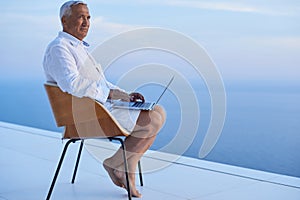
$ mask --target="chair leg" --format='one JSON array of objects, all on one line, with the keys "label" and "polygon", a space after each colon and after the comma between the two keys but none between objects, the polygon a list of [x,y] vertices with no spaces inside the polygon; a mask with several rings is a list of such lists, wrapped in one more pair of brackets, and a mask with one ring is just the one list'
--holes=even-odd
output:
[{"label": "chair leg", "polygon": [[128,199],[131,200],[131,191],[129,177],[128,170],[128,166],[126,154],[125,150],[126,151],[124,143],[122,139],[120,138],[109,138],[109,140],[116,140],[120,142],[121,143],[121,147],[123,151],[124,167],[125,171],[126,183],[127,185]]},{"label": "chair leg", "polygon": [[[144,185],[143,182],[143,178],[141,166],[141,161],[138,161],[138,167],[139,175],[140,185],[143,186]],[[115,138],[110,137],[112,138],[107,138],[111,141]],[[123,143],[123,140],[122,141]]]},{"label": "chair leg", "polygon": [[48,194],[46,198],[46,200],[49,200],[51,196],[53,189],[59,173],[60,169],[66,153],[67,149],[69,145],[69,144],[73,142],[74,143],[78,140],[80,139],[71,139],[66,142],[68,143],[66,143],[61,156],[56,170],[54,177],[51,184],[50,188],[48,192]]},{"label": "chair leg", "polygon": [[81,155],[81,154],[83,147],[84,140],[82,138],[80,145],[77,158],[74,170],[72,179],[71,183],[74,184],[75,180],[75,179],[77,172],[78,167]]},{"label": "chair leg", "polygon": [[143,179],[142,174],[141,163],[139,160],[138,165],[139,177],[140,181],[140,185],[143,186]]},{"label": "chair leg", "polygon": [[131,200],[131,192],[130,183],[128,171],[128,165],[127,161],[126,152],[125,146],[123,140],[119,140],[121,141],[121,144],[123,151],[124,167],[125,171],[126,180],[128,191],[128,199]]}]

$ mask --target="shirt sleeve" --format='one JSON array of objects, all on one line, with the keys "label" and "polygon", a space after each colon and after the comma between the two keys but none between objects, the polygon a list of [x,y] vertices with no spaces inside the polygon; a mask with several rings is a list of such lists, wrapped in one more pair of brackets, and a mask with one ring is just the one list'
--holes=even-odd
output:
[{"label": "shirt sleeve", "polygon": [[44,66],[46,73],[48,73],[62,90],[71,94],[78,97],[87,97],[98,100],[102,103],[105,103],[108,97],[110,89],[114,85],[107,84],[105,78],[101,77],[97,81],[89,79],[80,75],[75,58],[69,50],[65,47],[57,45],[50,48],[48,52],[45,56]]}]

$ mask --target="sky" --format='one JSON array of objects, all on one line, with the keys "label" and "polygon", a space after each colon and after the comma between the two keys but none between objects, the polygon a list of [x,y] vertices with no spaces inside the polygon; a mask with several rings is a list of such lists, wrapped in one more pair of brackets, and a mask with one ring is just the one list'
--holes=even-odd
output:
[{"label": "sky", "polygon": [[[204,48],[216,65],[221,75],[224,80],[251,80],[300,81],[300,0],[254,0],[250,1],[244,0],[220,0],[216,1],[176,0],[131,0],[127,1],[121,0],[86,0],[92,17],[89,34],[85,40],[90,43],[92,49],[111,37],[122,32],[143,27],[158,27],[177,31],[191,38]],[[0,21],[2,44],[0,48],[1,53],[0,76],[1,80],[43,79],[42,61],[44,52],[47,45],[57,34],[61,29],[58,13],[60,6],[65,2],[60,0],[29,0],[25,1],[19,0],[3,1],[0,10],[2,16]]]}]

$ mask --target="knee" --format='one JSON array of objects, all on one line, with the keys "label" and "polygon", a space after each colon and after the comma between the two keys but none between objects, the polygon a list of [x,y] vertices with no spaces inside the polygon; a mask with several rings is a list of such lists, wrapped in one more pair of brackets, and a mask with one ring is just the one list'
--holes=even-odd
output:
[{"label": "knee", "polygon": [[162,124],[164,124],[166,120],[166,117],[167,115],[165,110],[162,106],[156,105],[153,110],[155,110],[153,111],[157,113],[161,116],[159,117]]},{"label": "knee", "polygon": [[162,108],[164,107],[159,106],[155,106],[154,110],[152,111],[150,116],[151,120],[151,125],[153,129],[153,132],[157,132],[156,133],[161,129],[165,122],[166,118],[166,113],[164,109]]},{"label": "knee", "polygon": [[165,122],[166,120],[166,113],[163,107],[158,105],[157,105],[155,106],[153,111],[157,113],[159,116],[157,116],[158,119],[161,123],[162,126]]},{"label": "knee", "polygon": [[156,135],[163,126],[165,122],[166,118],[166,114],[164,110],[161,106],[155,106],[153,110],[151,111],[149,111],[141,112],[140,116],[137,122],[137,126],[135,130],[137,130],[141,129],[147,132],[151,135]]}]

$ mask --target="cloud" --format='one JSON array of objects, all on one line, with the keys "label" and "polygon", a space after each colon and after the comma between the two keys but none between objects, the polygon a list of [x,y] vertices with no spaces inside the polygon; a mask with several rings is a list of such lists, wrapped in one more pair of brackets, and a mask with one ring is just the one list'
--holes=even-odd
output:
[{"label": "cloud", "polygon": [[[289,36],[274,36],[270,37],[262,36],[248,36],[240,38],[226,41],[214,58],[214,60],[220,68],[224,77],[227,79],[242,79],[247,78],[251,79],[280,80],[295,80],[299,81],[300,68],[299,67],[300,59],[299,55],[300,47],[300,37],[298,36],[293,37]],[[225,55],[221,53],[226,51]]]},{"label": "cloud", "polygon": [[139,27],[136,25],[124,24],[107,21],[104,17],[100,16],[96,16],[98,17],[93,18],[92,22],[91,22],[94,29],[96,29],[100,31],[105,31],[103,32],[111,34],[115,34],[131,29]]},{"label": "cloud", "polygon": [[[164,5],[169,6],[180,7],[201,9],[205,10],[226,11],[231,12],[250,13],[254,13],[268,15],[287,15],[291,16],[295,15],[299,15],[300,11],[300,6],[295,3],[296,2],[290,1],[273,1],[275,0],[269,1],[249,1],[245,3],[244,1],[226,1],[222,0],[216,1],[192,0],[151,0],[153,1],[145,0],[130,0],[126,1],[126,5],[130,4],[141,5],[155,5],[162,6]],[[105,1],[97,0],[105,4],[125,4],[125,2],[118,0]]]},{"label": "cloud", "polygon": [[[114,0],[109,1],[95,0],[89,0],[90,7],[96,9],[95,13],[102,13],[102,16],[92,16],[90,31],[86,39],[93,47],[108,38],[119,33],[140,27],[148,24],[150,20],[142,18],[132,20],[132,16],[139,16],[140,13],[131,12],[138,8],[140,12],[151,7],[152,9],[157,8],[172,19],[175,11],[180,10],[187,15],[193,10],[201,14],[202,10],[215,11],[210,13],[215,17],[233,17],[240,16],[240,18],[223,26],[217,26],[219,21],[209,17],[211,25],[200,25],[206,28],[199,31],[192,21],[184,22],[188,23],[184,32],[203,41],[213,57],[226,73],[231,73],[236,77],[244,77],[248,74],[235,75],[237,74],[250,71],[257,76],[259,70],[268,69],[268,77],[275,75],[289,77],[297,77],[299,73],[298,67],[300,62],[298,54],[300,45],[298,19],[300,14],[295,14],[299,9],[299,3],[288,0],[284,2],[279,0],[269,1],[223,1],[179,0],[130,0],[126,1]],[[61,27],[58,17],[58,4],[53,2],[49,8],[45,8],[44,3],[39,3],[32,8],[20,6],[12,3],[8,7],[2,8],[4,19],[0,21],[1,30],[0,35],[3,40],[1,60],[1,66],[9,66],[8,70],[13,76],[17,73],[22,75],[35,73],[32,69],[39,70],[46,45],[56,36]],[[257,18],[244,23],[243,16],[248,13],[259,14]],[[167,21],[169,27],[176,27],[180,25],[181,21]],[[160,23],[159,18],[163,13],[156,13],[152,22]],[[222,15],[224,11],[238,14],[233,16]],[[271,71],[272,67],[276,67],[277,71]],[[280,17],[283,14],[289,14],[289,16]],[[266,14],[272,16],[265,19]],[[177,9],[164,9],[168,7]],[[280,15],[274,18],[273,15]]]},{"label": "cloud", "polygon": [[112,22],[108,20],[107,20],[102,16],[99,16],[92,18],[91,25],[89,33],[87,40],[92,44],[96,44],[104,40],[104,39],[120,33],[126,31],[134,29],[139,27],[139,25],[135,25],[120,23]]},{"label": "cloud", "polygon": [[174,1],[168,1],[166,2],[168,5],[177,6],[189,7],[196,8],[214,10],[232,11],[237,12],[258,12],[261,11],[257,8],[253,6],[249,6],[238,4],[233,3],[217,2],[212,2],[186,1],[182,1],[176,0]]},{"label": "cloud", "polygon": [[42,37],[44,37],[50,33],[48,32],[54,31],[60,28],[60,23],[58,17],[53,15],[33,15],[18,13],[11,13],[7,14],[4,14],[4,18],[10,20],[3,20],[0,22],[0,26],[3,27],[7,27],[1,31],[1,36],[12,38],[14,35],[16,40],[20,37],[25,38],[29,36],[33,37],[38,35]]},{"label": "cloud", "polygon": [[2,40],[2,44],[0,48],[1,54],[1,63],[0,65],[5,67],[2,72],[1,78],[23,77],[23,78],[36,76],[37,77],[41,77],[41,65],[44,51],[48,43],[56,36],[57,32],[61,29],[57,15],[42,15],[17,13],[4,13],[4,20],[0,21],[0,26],[4,28],[0,33]]},{"label": "cloud", "polygon": [[271,5],[265,6],[261,4],[257,3],[247,4],[249,3],[236,2],[232,1],[228,2],[219,2],[203,1],[181,0],[167,0],[162,2],[168,5],[174,6],[187,7],[203,9],[212,10],[226,11],[235,12],[254,13],[270,15],[291,15],[299,13],[299,7],[295,6],[291,6],[281,5],[279,6],[275,4],[276,5]]},{"label": "cloud", "polygon": [[300,39],[299,35],[298,37],[294,36],[296,37],[274,37],[276,36],[270,37],[271,36],[267,37],[254,38],[252,41],[254,41],[260,44],[265,45],[273,46],[279,48],[297,49],[299,53],[300,47]]}]

